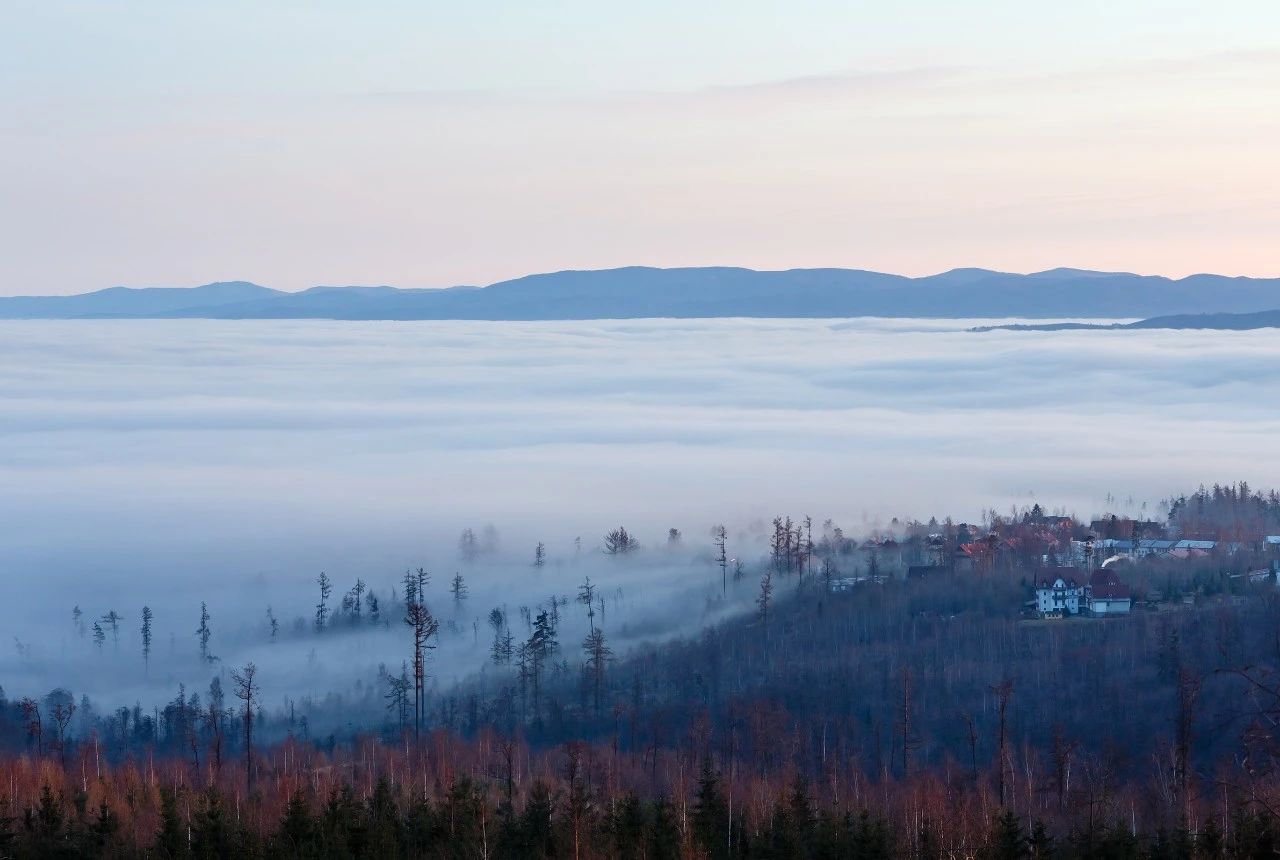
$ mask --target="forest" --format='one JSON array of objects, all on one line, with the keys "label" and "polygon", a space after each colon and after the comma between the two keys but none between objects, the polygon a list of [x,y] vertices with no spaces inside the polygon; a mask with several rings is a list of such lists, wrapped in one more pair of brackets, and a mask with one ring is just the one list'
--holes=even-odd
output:
[{"label": "forest", "polygon": [[[1097,527],[1134,533],[1147,526],[1099,512],[1091,520],[1035,507],[985,515],[981,523],[895,521],[854,538],[829,521],[779,515],[751,541],[721,525],[696,540],[674,528],[653,546],[620,525],[580,551],[576,587],[532,604],[467,610],[468,577],[407,570],[390,588],[374,589],[361,579],[340,590],[324,572],[316,576],[315,605],[290,620],[268,608],[258,635],[281,646],[336,637],[392,637],[403,657],[346,692],[279,705],[254,662],[224,667],[210,651],[212,618],[202,606],[190,646],[212,677],[206,688],[177,687],[166,700],[111,707],[64,689],[0,691],[0,857],[328,857],[817,858],[1272,857],[1280,843],[1280,596],[1276,581],[1280,496],[1238,484],[1198,490],[1163,504],[1162,533],[1219,542],[1211,553],[1114,560],[1134,603],[1126,617],[1039,619],[1027,610],[1034,586],[1048,571],[1087,579]],[[710,584],[695,627],[651,636],[614,581],[644,574],[643,558],[666,553]],[[135,639],[116,610],[93,614],[73,605],[68,620],[79,647],[150,666],[156,644],[150,607],[134,615]],[[461,561],[480,566],[493,536],[466,530],[457,543]],[[484,666],[446,682],[442,661],[465,646]],[[528,554],[530,569],[550,564],[541,541]]]}]

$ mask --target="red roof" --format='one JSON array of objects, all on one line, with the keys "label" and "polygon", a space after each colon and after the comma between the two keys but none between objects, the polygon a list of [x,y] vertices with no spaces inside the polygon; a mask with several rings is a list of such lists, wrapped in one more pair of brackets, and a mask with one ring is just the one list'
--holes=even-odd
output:
[{"label": "red roof", "polygon": [[1099,568],[1091,575],[1089,583],[1091,597],[1105,599],[1131,599],[1130,587],[1122,582],[1114,570]]}]

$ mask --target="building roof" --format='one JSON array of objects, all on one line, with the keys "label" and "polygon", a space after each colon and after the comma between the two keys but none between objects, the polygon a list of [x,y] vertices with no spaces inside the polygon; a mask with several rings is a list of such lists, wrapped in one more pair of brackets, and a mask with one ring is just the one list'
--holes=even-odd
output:
[{"label": "building roof", "polygon": [[1092,573],[1089,582],[1089,590],[1091,597],[1102,599],[1131,599],[1131,592],[1129,586],[1122,582],[1119,577],[1113,569],[1099,568]]},{"label": "building roof", "polygon": [[1059,581],[1063,582],[1063,587],[1068,588],[1079,588],[1077,581],[1073,578],[1067,578],[1060,575],[1041,577],[1037,584],[1037,588],[1056,588]]}]

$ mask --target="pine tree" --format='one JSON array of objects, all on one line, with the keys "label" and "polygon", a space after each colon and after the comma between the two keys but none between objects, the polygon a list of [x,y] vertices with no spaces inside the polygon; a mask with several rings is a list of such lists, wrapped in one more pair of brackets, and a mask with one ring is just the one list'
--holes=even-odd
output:
[{"label": "pine tree", "polygon": [[463,602],[468,598],[468,589],[460,572],[455,574],[451,584],[450,589],[456,607],[460,607]]},{"label": "pine tree", "polygon": [[712,767],[710,759],[704,757],[695,795],[695,806],[692,818],[693,833],[697,842],[712,859],[727,856],[727,838],[728,828],[726,803],[719,789],[719,778]]},{"label": "pine tree", "polygon": [[1012,811],[1006,808],[995,817],[984,856],[989,860],[1021,860],[1028,856],[1028,850],[1019,819]]},{"label": "pine tree", "polygon": [[159,791],[160,797],[160,815],[161,823],[156,838],[155,848],[158,855],[167,858],[181,858],[187,856],[187,844],[186,829],[180,817],[176,794],[173,789],[162,786]]},{"label": "pine tree", "polygon": [[1032,831],[1027,841],[1028,855],[1032,860],[1048,860],[1054,856],[1053,839],[1047,832],[1043,821],[1036,819],[1033,825]]},{"label": "pine tree", "polygon": [[149,666],[149,662],[152,646],[152,630],[153,614],[149,606],[144,606],[141,613],[142,621],[141,631],[142,647],[142,653],[144,660],[144,665]]},{"label": "pine tree", "polygon": [[119,622],[124,618],[114,610],[112,610],[102,616],[102,621],[111,631],[113,642],[113,647],[118,650],[118,636]]},{"label": "pine tree", "polygon": [[317,580],[320,591],[320,600],[316,606],[315,621],[315,627],[318,632],[323,632],[327,625],[329,611],[328,606],[328,600],[332,591],[332,584],[325,572],[321,572]]},{"label": "pine tree", "polygon": [[207,604],[202,601],[201,608],[201,614],[200,625],[196,633],[198,638],[201,658],[206,661],[210,660],[208,649],[208,645],[211,635],[211,630],[209,625],[210,615],[207,609]]},{"label": "pine tree", "polygon": [[305,795],[300,788],[291,795],[278,830],[278,840],[286,850],[280,853],[296,857],[311,856],[316,824]]}]

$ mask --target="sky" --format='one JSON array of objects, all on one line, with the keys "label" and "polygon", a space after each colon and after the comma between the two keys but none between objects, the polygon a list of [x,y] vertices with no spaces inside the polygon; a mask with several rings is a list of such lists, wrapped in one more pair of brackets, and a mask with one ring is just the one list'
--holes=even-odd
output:
[{"label": "sky", "polygon": [[1010,0],[786,3],[754,0],[612,4],[581,1],[448,3],[399,0],[224,0],[218,3],[69,0],[4,0],[0,60],[0,294],[76,293],[111,286],[180,286],[242,278],[288,290],[320,284],[389,284],[412,288],[486,283],[537,271],[631,265],[847,266],[922,275],[962,265],[1024,271],[1066,266],[1180,275],[1202,271],[1275,277],[1274,237],[1280,234],[1280,109],[1280,7],[1270,0],[1125,0],[1054,4]]},{"label": "sky", "polygon": [[[1160,501],[1205,485],[1245,480],[1260,488],[1280,486],[1280,416],[1262,392],[1280,389],[1280,341],[1270,331],[965,331],[972,322],[862,319],[530,322],[140,321],[0,321],[0,485],[10,503],[0,518],[0,582],[24,583],[22,600],[0,601],[0,675],[11,698],[65,684],[96,699],[167,701],[182,680],[203,690],[209,668],[194,661],[200,602],[214,614],[214,649],[228,667],[257,659],[273,696],[326,692],[403,658],[403,626],[365,644],[350,637],[322,647],[313,666],[305,640],[267,657],[265,608],[270,604],[288,631],[312,615],[317,573],[327,571],[340,595],[360,576],[385,598],[407,567],[434,572],[433,607],[463,625],[439,663],[465,675],[485,660],[483,614],[500,601],[514,609],[573,592],[584,576],[626,595],[616,621],[664,633],[696,630],[722,583],[710,555],[710,528],[723,522],[748,574],[727,608],[751,606],[773,516],[832,520],[852,537],[886,532],[895,517],[980,522],[984,510],[1033,505],[1088,518],[1108,512],[1160,518]],[[91,620],[113,609],[126,615],[125,663],[103,658],[72,632],[70,612],[78,603]],[[137,654],[137,620],[144,603],[156,611],[159,652],[150,696]],[[622,525],[644,544],[640,566],[620,570],[599,552],[604,532]],[[492,524],[500,535],[498,553],[460,567],[457,535]],[[446,585],[456,570],[464,571],[473,597],[464,614],[451,612]],[[670,527],[683,531],[686,551],[672,556],[663,548]],[[545,572],[530,565],[538,541],[548,548]],[[480,616],[479,645],[469,623]]]}]

